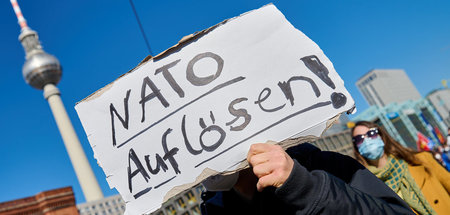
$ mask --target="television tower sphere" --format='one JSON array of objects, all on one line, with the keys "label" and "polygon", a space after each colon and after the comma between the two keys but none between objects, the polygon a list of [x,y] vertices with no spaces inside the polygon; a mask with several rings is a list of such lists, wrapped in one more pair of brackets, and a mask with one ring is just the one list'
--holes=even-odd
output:
[{"label": "television tower sphere", "polygon": [[60,81],[62,74],[62,68],[57,58],[43,51],[41,52],[35,53],[29,56],[29,57],[24,64],[22,70],[24,78],[28,84],[37,89],[42,90],[45,85],[50,83],[56,85]]},{"label": "television tower sphere", "polygon": [[[31,29],[24,23],[19,36],[20,43],[21,42],[26,54],[26,60],[22,68],[23,76],[26,82],[33,87],[42,90],[46,84],[52,84],[56,85],[60,80],[62,75],[62,71],[61,66],[57,58],[47,53],[43,50],[40,42],[37,33]],[[21,13],[19,13],[19,17],[21,17]],[[17,2],[15,2],[15,3],[18,8]]]}]

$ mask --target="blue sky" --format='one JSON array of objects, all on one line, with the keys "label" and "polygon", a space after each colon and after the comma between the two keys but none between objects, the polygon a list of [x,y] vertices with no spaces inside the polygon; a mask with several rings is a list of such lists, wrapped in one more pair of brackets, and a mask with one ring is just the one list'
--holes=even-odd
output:
[{"label": "blue sky", "polygon": [[[292,24],[316,42],[334,64],[336,70],[345,82],[346,87],[353,97],[360,112],[369,107],[355,86],[356,80],[372,68],[403,68],[423,96],[440,85],[442,79],[450,80],[450,1],[349,1],[323,1],[285,0],[281,1],[249,0],[208,1],[204,0],[188,1],[168,1],[133,0],[154,54],[159,53],[175,44],[184,36],[209,27],[226,19],[273,2]],[[105,196],[113,195],[118,192],[109,189],[102,170],[97,165],[83,129],[74,109],[75,103],[114,80],[134,67],[149,54],[128,0],[68,1],[44,0],[40,1],[18,0],[29,27],[38,32],[44,49],[58,58],[63,66],[63,77],[58,86],[62,93],[63,100],[85,151]],[[2,138],[0,142],[0,202],[34,195],[42,191],[67,186],[73,186],[77,203],[85,202],[84,198],[48,105],[41,92],[28,86],[22,78],[21,69],[24,62],[24,52],[18,40],[20,29],[9,1],[0,1],[0,63],[2,76],[0,80],[0,133]]]}]

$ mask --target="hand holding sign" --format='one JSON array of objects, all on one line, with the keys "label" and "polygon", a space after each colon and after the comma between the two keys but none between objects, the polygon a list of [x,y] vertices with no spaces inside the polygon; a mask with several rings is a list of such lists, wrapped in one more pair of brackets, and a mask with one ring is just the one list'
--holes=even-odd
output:
[{"label": "hand holding sign", "polygon": [[248,163],[253,167],[253,172],[258,178],[257,189],[261,192],[265,188],[270,186],[277,187],[281,187],[288,178],[293,168],[294,163],[291,157],[283,150],[281,146],[264,143],[258,143],[250,146],[250,149],[247,156]]}]

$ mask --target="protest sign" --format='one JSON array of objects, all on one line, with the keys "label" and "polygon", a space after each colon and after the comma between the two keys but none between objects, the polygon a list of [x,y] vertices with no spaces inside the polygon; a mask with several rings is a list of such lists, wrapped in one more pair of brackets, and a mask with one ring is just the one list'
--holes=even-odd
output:
[{"label": "protest sign", "polygon": [[96,158],[106,174],[109,185],[117,189],[125,201],[127,213],[134,214],[149,213],[159,208],[165,199],[200,182],[211,174],[236,170],[245,159],[250,144],[272,140],[278,142],[304,131],[320,128],[318,134],[325,129],[321,126],[337,115],[353,108],[354,102],[330,61],[313,41],[291,25],[274,5],[269,5],[222,22],[210,28],[185,38],[180,43],[157,56],[146,58],[135,68],[107,86],[79,102],[76,108]]}]

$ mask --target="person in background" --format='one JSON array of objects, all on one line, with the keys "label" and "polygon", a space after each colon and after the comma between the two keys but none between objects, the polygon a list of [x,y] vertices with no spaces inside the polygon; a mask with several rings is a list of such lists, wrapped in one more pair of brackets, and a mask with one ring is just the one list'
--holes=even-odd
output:
[{"label": "person in background", "polygon": [[324,152],[310,144],[306,143],[292,147],[285,151],[280,146],[266,143],[259,143],[251,145],[246,159],[251,167],[229,175],[218,175],[210,177],[202,183],[207,191],[202,194],[203,203],[201,205],[202,215],[243,214],[281,214],[285,215],[296,214],[414,214],[405,202],[400,198],[387,186],[379,180],[357,161],[350,157],[333,152]]},{"label": "person in background", "polygon": [[438,145],[434,147],[432,147],[434,148],[430,151],[433,155],[436,161],[440,164],[445,168],[448,168],[446,167],[447,165],[443,158],[443,147],[439,145]]},{"label": "person in background", "polygon": [[357,160],[369,169],[373,173],[384,182],[402,198],[406,201],[415,212],[419,214],[450,214],[450,173],[447,171],[434,159],[432,154],[428,152],[417,152],[403,146],[392,138],[383,128],[374,123],[365,121],[358,121],[351,130],[355,156]]},{"label": "person in background", "polygon": [[[440,158],[442,166],[448,170],[446,171],[450,171],[450,159],[448,155],[448,151],[445,151],[445,144],[444,142],[443,146],[438,146],[437,149],[440,156]],[[438,158],[437,160],[439,161]]]},{"label": "person in background", "polygon": [[448,147],[450,144],[450,128],[448,128],[448,130],[446,144]]},{"label": "person in background", "polygon": [[443,144],[442,149],[442,158],[445,164],[446,164],[446,168],[449,172],[450,170],[450,128],[448,128],[447,138],[445,143]]},{"label": "person in background", "polygon": [[450,152],[450,128],[448,128],[448,130],[446,142],[444,145],[444,151],[446,152]]}]

